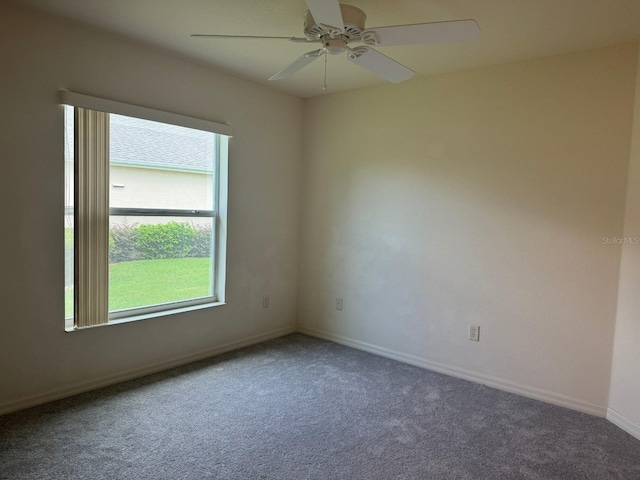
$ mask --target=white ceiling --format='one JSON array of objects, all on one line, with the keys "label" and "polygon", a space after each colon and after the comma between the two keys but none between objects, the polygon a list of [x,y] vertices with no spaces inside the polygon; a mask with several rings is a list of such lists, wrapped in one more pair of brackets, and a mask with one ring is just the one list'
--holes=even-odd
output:
[{"label": "white ceiling", "polygon": [[[640,39],[640,0],[345,0],[367,13],[367,28],[383,26],[475,18],[481,29],[480,39],[473,43],[395,47],[378,47],[380,51],[412,69],[419,75],[428,75],[606,46]],[[41,9],[152,44],[301,97],[322,95],[324,62],[316,61],[290,79],[268,82],[268,78],[302,54],[317,47],[280,40],[191,39],[190,33],[290,36],[301,36],[306,6],[303,0],[12,0],[16,3]],[[328,56],[327,93],[331,93],[386,83],[379,78],[350,62],[343,56]]]}]

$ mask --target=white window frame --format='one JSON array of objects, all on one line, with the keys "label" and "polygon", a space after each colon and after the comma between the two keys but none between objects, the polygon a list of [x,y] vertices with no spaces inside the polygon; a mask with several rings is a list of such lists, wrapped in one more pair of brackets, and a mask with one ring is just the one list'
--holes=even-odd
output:
[{"label": "white window frame", "polygon": [[[93,293],[89,290],[84,294],[79,294],[76,288],[74,303],[76,307],[80,304],[85,305],[83,317],[79,323],[76,317],[78,312],[74,312],[73,325],[65,321],[65,329],[69,331],[83,328],[120,323],[172,314],[225,304],[226,252],[226,227],[228,168],[228,141],[232,134],[231,126],[206,120],[91,96],[63,90],[59,94],[61,104],[104,113],[115,114],[200,130],[218,134],[216,140],[217,158],[214,175],[216,179],[215,193],[213,201],[213,211],[200,213],[192,211],[152,209],[110,208],[106,217],[107,224],[111,215],[124,215],[193,216],[202,216],[212,218],[214,235],[212,257],[214,268],[212,281],[213,296],[109,312],[99,311],[104,309],[104,301],[93,301],[108,293],[108,280],[99,280],[93,283]],[[83,265],[76,255],[74,268],[77,280],[79,268],[83,271],[93,269]],[[78,160],[78,151],[82,149],[75,147],[74,165]],[[76,228],[79,220],[75,217]],[[96,295],[95,289],[102,291]],[[108,189],[108,177],[105,182]]]}]

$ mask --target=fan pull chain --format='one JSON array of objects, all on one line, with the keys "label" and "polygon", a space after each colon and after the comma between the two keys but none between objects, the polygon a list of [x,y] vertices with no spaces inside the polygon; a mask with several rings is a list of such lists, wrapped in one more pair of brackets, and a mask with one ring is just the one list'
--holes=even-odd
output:
[{"label": "fan pull chain", "polygon": [[325,49],[324,56],[324,81],[322,90],[325,91],[326,91],[327,85],[327,80],[326,82],[327,76],[327,55],[328,53]]}]

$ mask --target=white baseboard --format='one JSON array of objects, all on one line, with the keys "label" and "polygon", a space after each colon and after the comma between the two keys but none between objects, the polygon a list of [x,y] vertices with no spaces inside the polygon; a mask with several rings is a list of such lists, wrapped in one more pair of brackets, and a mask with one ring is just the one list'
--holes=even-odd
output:
[{"label": "white baseboard", "polygon": [[628,419],[622,415],[612,408],[607,408],[606,419],[612,423],[636,438],[640,440],[640,425]]},{"label": "white baseboard", "polygon": [[611,409],[579,400],[560,394],[519,384],[500,378],[427,360],[423,358],[406,354],[317,329],[299,326],[298,328],[289,327],[245,338],[192,354],[175,358],[124,372],[69,386],[0,405],[0,415],[20,410],[141,377],[200,360],[240,348],[296,332],[324,339],[430,370],[542,401],[601,417],[605,417],[613,423],[637,438],[640,438],[640,427]]},{"label": "white baseboard", "polygon": [[438,363],[416,356],[406,354],[324,331],[299,325],[297,331],[307,335],[331,341],[365,351],[437,372],[481,384],[498,389],[589,414],[601,417],[605,417],[607,410],[605,406],[594,404],[549,391],[516,383],[508,380],[461,368]]},{"label": "white baseboard", "polygon": [[89,382],[84,382],[7,403],[0,404],[0,415],[28,408],[93,390],[137,378],[201,360],[230,351],[296,332],[294,326],[261,334],[248,337],[196,353],[156,363],[117,374],[96,379]]}]

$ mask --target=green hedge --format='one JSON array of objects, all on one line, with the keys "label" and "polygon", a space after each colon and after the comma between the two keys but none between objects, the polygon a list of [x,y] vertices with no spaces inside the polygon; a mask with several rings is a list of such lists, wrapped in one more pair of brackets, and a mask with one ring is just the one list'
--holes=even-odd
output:
[{"label": "green hedge", "polygon": [[170,222],[166,224],[150,225],[142,225],[137,228],[137,233],[135,242],[136,246],[141,253],[143,259],[153,259],[182,258],[187,256],[193,247],[196,234],[195,229],[186,223]]},{"label": "green hedge", "polygon": [[139,260],[141,255],[136,246],[137,230],[137,225],[132,226],[125,223],[113,225],[110,230],[109,247],[109,261],[112,263],[127,261]]},{"label": "green hedge", "polygon": [[145,225],[131,225],[125,224],[113,225],[110,231],[109,254],[109,260],[113,263],[143,259],[157,259],[195,257],[210,257],[212,241],[212,233],[210,228],[199,226],[194,226],[188,223],[170,222],[165,224]]}]

